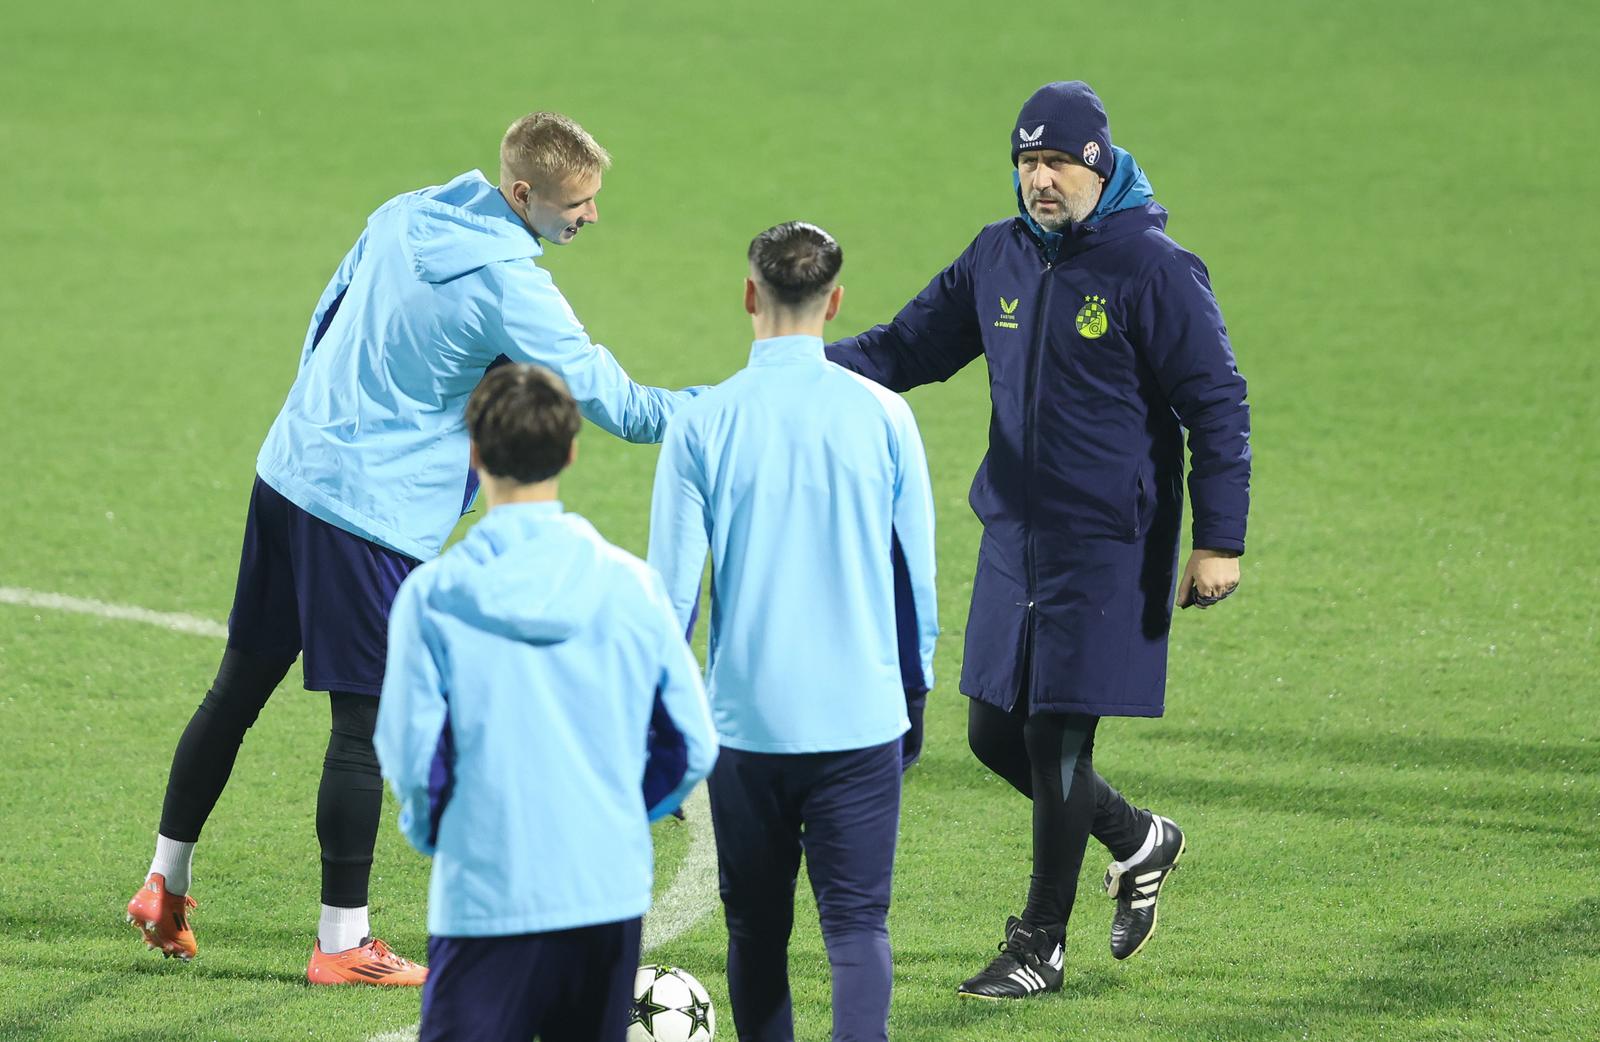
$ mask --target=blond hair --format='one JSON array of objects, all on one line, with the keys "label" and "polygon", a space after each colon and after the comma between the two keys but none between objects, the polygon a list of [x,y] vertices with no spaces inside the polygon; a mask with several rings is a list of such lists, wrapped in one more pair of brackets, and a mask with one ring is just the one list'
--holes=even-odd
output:
[{"label": "blond hair", "polygon": [[503,137],[500,150],[500,172],[502,186],[520,180],[541,188],[558,185],[574,177],[596,174],[609,168],[611,157],[578,123],[558,113],[541,111],[528,114],[513,123]]}]

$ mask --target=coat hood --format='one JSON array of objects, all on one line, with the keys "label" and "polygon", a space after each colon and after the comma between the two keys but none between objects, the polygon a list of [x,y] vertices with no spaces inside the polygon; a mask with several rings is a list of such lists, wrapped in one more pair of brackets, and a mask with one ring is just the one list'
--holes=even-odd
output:
[{"label": "coat hood", "polygon": [[538,257],[543,248],[497,190],[478,170],[462,174],[441,188],[400,196],[394,203],[403,208],[403,238],[417,277],[429,283],[442,283],[492,263]]},{"label": "coat hood", "polygon": [[577,515],[564,513],[560,502],[501,505],[492,509],[469,533],[447,560],[447,569],[429,598],[430,606],[487,632],[529,643],[554,644],[568,639],[594,619],[606,591],[614,586],[602,574],[617,566],[594,527]]}]

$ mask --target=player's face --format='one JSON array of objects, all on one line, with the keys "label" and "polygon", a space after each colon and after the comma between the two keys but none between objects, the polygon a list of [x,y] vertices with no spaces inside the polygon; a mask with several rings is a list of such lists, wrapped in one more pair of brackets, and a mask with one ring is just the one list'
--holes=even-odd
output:
[{"label": "player's face", "polygon": [[1092,213],[1099,200],[1101,180],[1098,174],[1072,155],[1057,150],[1036,150],[1019,153],[1017,167],[1024,204],[1030,215],[1048,231],[1059,231],[1069,223],[1082,221]]},{"label": "player's face", "polygon": [[595,199],[601,186],[601,174],[595,174],[571,177],[547,193],[530,188],[527,198],[526,223],[543,240],[559,245],[570,243],[584,226],[599,221]]}]

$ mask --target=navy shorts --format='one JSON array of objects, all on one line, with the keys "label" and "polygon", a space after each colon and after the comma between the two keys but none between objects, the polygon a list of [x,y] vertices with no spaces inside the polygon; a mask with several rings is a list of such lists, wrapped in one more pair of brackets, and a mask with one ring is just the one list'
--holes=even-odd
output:
[{"label": "navy shorts", "polygon": [[343,691],[379,696],[386,664],[389,611],[401,583],[420,562],[316,518],[288,500],[258,477],[254,483],[247,518],[235,596],[229,619],[228,646],[263,657],[292,659],[303,651],[305,689],[313,691]]},{"label": "navy shorts", "polygon": [[424,987],[419,1042],[526,1042],[536,1036],[546,1042],[624,1042],[631,1017],[634,981],[640,953],[641,919],[635,919],[567,930],[499,937],[430,937],[428,948],[429,975]]}]

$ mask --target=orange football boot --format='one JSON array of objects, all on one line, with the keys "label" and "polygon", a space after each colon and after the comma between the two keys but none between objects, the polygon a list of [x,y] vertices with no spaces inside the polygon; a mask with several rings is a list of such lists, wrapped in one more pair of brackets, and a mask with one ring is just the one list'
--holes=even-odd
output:
[{"label": "orange football boot", "polygon": [[316,942],[306,973],[307,983],[315,985],[371,984],[375,985],[420,987],[426,982],[427,968],[394,953],[384,941],[369,937],[358,947],[335,954],[324,954],[320,948],[320,941]]},{"label": "orange football boot", "polygon": [[197,954],[197,942],[188,922],[188,913],[197,906],[192,896],[171,894],[167,891],[164,875],[153,872],[127,905],[127,920],[140,930],[147,947],[161,951],[163,956],[189,960]]}]

